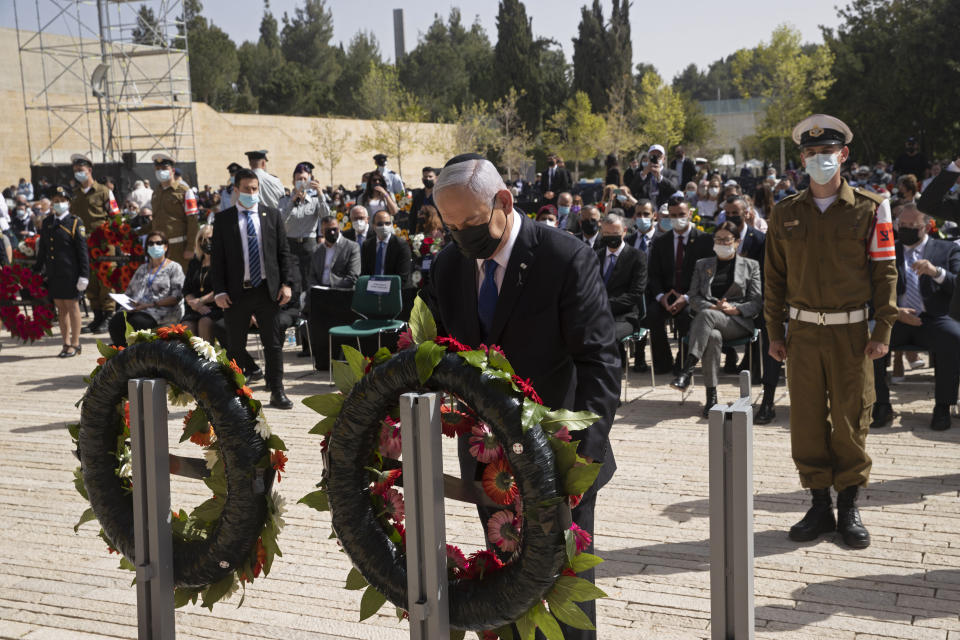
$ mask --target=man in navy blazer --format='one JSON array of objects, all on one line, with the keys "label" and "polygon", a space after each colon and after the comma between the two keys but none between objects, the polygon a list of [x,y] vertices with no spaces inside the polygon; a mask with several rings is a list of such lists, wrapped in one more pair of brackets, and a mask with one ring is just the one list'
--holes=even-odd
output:
[{"label": "man in navy blazer", "polygon": [[[903,345],[916,345],[929,349],[935,360],[935,404],[930,427],[936,431],[950,428],[950,406],[957,402],[960,379],[960,323],[949,315],[950,303],[954,293],[957,275],[960,271],[960,247],[953,243],[929,237],[928,232],[930,219],[918,209],[915,203],[910,202],[905,205],[899,217],[899,231],[896,245],[896,258],[899,275],[897,285],[899,316],[893,327],[890,342],[891,350]],[[893,416],[885,374],[889,356],[874,361],[876,397],[871,428],[890,426]]]},{"label": "man in navy blazer", "polygon": [[960,191],[953,189],[960,179],[960,156],[938,174],[923,191],[917,202],[919,209],[929,215],[940,218],[944,218],[960,223]]},{"label": "man in navy blazer", "polygon": [[[621,372],[614,334],[614,322],[596,255],[585,243],[564,232],[533,221],[514,210],[513,198],[493,164],[475,153],[452,158],[441,172],[433,192],[436,205],[454,240],[439,253],[432,268],[428,289],[424,293],[441,333],[449,335],[470,346],[500,345],[520,377],[529,379],[548,407],[593,411],[600,420],[576,435],[582,457],[604,464],[597,481],[573,512],[574,522],[591,533],[597,490],[613,476],[615,461],[608,437],[619,398]],[[565,628],[565,638],[596,638],[595,633]],[[461,470],[468,475],[475,462],[461,451]],[[592,620],[596,617],[592,602],[580,604]],[[592,580],[592,571],[580,575]]]}]

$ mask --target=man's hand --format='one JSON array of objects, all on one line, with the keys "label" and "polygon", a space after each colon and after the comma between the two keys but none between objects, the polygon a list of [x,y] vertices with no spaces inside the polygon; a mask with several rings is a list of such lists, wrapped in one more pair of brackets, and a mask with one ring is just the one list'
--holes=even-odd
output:
[{"label": "man's hand", "polygon": [[770,356],[779,362],[783,362],[787,356],[787,348],[784,340],[775,340],[770,342],[769,350],[768,351]]},{"label": "man's hand", "polygon": [[910,326],[922,326],[922,321],[916,313],[916,310],[909,308],[900,308],[898,311],[898,317],[897,321]]},{"label": "man's hand", "polygon": [[886,355],[888,351],[888,345],[880,342],[870,341],[866,346],[864,353],[872,360],[878,359]]},{"label": "man's hand", "polygon": [[289,302],[292,296],[292,291],[290,287],[286,285],[282,285],[280,289],[277,300],[280,306],[284,305]]},{"label": "man's hand", "polygon": [[141,311],[149,308],[153,306],[152,304],[149,304],[145,302],[138,302],[134,307],[134,311]]},{"label": "man's hand", "polygon": [[311,179],[309,183],[309,188],[313,189],[319,192],[321,189],[320,183],[316,180],[315,179]]},{"label": "man's hand", "polygon": [[671,314],[675,315],[681,311],[688,304],[685,296],[678,294],[676,301],[672,304],[668,310]]},{"label": "man's hand", "polygon": [[671,290],[660,297],[659,302],[662,307],[669,312],[672,306],[672,305],[669,301],[671,295],[675,295],[675,291]]},{"label": "man's hand", "polygon": [[915,272],[919,275],[927,275],[935,278],[938,273],[938,268],[932,264],[929,260],[923,259],[915,262],[912,267]]},{"label": "man's hand", "polygon": [[215,295],[215,302],[219,308],[224,309],[228,309],[232,305],[232,301],[227,293],[223,293]]}]

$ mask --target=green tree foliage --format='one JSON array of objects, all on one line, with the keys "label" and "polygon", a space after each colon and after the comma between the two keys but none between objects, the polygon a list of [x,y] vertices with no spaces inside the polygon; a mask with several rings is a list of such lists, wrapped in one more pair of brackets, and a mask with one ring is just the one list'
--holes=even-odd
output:
[{"label": "green tree foliage", "polygon": [[504,98],[518,87],[524,90],[517,95],[517,106],[521,118],[527,131],[539,131],[543,109],[542,88],[538,75],[539,69],[538,50],[534,41],[531,21],[527,16],[524,4],[519,0],[500,0],[497,18],[498,39],[494,48],[493,77],[497,79],[500,94],[497,98]]},{"label": "green tree foliage", "polygon": [[[207,23],[205,18],[197,16],[189,27],[188,38],[189,65],[193,98],[219,110],[228,110],[236,104],[236,93],[235,86],[240,68],[236,46],[227,34],[215,25]],[[249,92],[249,84],[245,87]]]},{"label": "green tree foliage", "polygon": [[403,87],[399,81],[395,67],[383,65],[379,66],[372,65],[359,90],[359,100],[365,109],[366,117],[378,120],[372,124],[372,132],[363,136],[360,141],[360,147],[365,150],[384,153],[397,161],[397,172],[402,174],[402,161],[409,153],[411,148],[420,144],[421,127],[418,123],[426,120],[427,112],[416,96]]},{"label": "green tree foliage", "polygon": [[624,158],[626,154],[634,151],[641,145],[638,128],[638,116],[632,105],[636,105],[636,93],[632,78],[626,74],[608,90],[608,109],[602,114],[605,122],[605,133],[602,149],[608,153],[613,153],[619,158]]},{"label": "green tree foliage", "polygon": [[260,37],[257,43],[245,42],[238,47],[237,51],[240,68],[240,77],[239,88],[248,87],[255,103],[260,112],[269,114],[288,113],[295,100],[295,88],[287,82],[281,87],[274,77],[286,64],[280,48],[278,25],[267,4],[260,25]]},{"label": "green tree foliage", "polygon": [[579,181],[579,167],[581,161],[593,161],[601,152],[601,146],[606,134],[606,123],[603,117],[593,113],[589,97],[582,91],[577,91],[574,95],[564,102],[562,107],[547,122],[544,133],[544,143],[552,150],[560,155],[567,161],[573,161],[575,166],[574,179]]},{"label": "green tree foliage", "polygon": [[648,144],[658,143],[669,149],[683,140],[685,120],[683,100],[669,85],[665,84],[657,72],[647,72],[641,80],[638,105],[641,139]]},{"label": "green tree foliage", "polygon": [[705,114],[698,101],[693,99],[689,95],[679,93],[683,105],[684,121],[682,140],[688,147],[703,148],[709,146],[716,132],[714,121]]},{"label": "green tree foliage", "polygon": [[132,32],[132,41],[137,44],[143,45],[160,46],[165,46],[165,41],[156,16],[152,7],[145,5],[141,5],[137,14],[137,25]]},{"label": "green tree foliage", "polygon": [[731,55],[717,60],[710,64],[705,72],[699,70],[696,64],[692,63],[674,77],[672,84],[673,88],[680,93],[688,95],[691,99],[700,101],[724,99],[738,99],[744,97],[733,81],[732,64],[735,56]]},{"label": "green tree foliage", "polygon": [[292,17],[285,13],[282,20],[284,25],[280,34],[280,49],[287,64],[279,71],[284,82],[290,81],[281,74],[289,72],[297,82],[296,91],[291,112],[300,115],[317,115],[331,110],[335,105],[333,89],[340,72],[340,63],[338,59],[338,49],[331,44],[333,33],[333,21],[332,12],[326,8],[326,0],[303,0],[303,7],[297,7]]},{"label": "green tree foliage", "polygon": [[360,103],[357,90],[362,84],[371,67],[376,67],[383,64],[378,42],[376,37],[372,32],[360,31],[353,36],[346,51],[343,55],[342,70],[335,84],[335,91],[338,113],[354,118],[364,110],[364,106]]},{"label": "green tree foliage", "polygon": [[500,164],[506,171],[509,179],[521,175],[531,160],[529,152],[533,145],[533,140],[523,120],[520,105],[523,94],[511,86],[507,94],[492,105],[492,112],[496,125],[496,135],[492,145],[493,151],[499,156]]},{"label": "green tree foliage", "polygon": [[835,57],[833,72],[836,81],[827,92],[824,109],[850,125],[855,135],[853,146],[854,157],[864,159],[893,158],[901,152],[906,136],[917,136],[928,156],[954,156],[960,146],[960,117],[956,114],[960,100],[960,53],[957,36],[960,31],[960,11],[955,0],[854,0],[839,13],[841,23],[837,30],[823,28],[824,41]]},{"label": "green tree foliage", "polygon": [[498,137],[498,123],[488,104],[482,100],[458,110],[452,124],[454,125],[447,139],[439,140],[434,151],[445,156],[450,156],[471,152],[485,154],[496,145]]},{"label": "green tree foliage", "polygon": [[587,93],[596,112],[604,112],[608,107],[608,91],[623,75],[631,73],[632,45],[629,18],[630,0],[613,0],[610,23],[605,22],[600,0],[593,0],[592,6],[582,6],[577,38],[573,39],[574,48],[573,59],[573,89]]}]

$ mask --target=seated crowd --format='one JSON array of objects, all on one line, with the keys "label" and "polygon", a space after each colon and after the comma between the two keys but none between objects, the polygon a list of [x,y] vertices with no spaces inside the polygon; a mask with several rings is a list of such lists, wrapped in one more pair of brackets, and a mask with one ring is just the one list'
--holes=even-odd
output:
[{"label": "seated crowd", "polygon": [[[408,189],[380,153],[354,189],[319,185],[310,162],[299,162],[292,172],[290,186],[266,171],[267,151],[248,152],[250,169],[231,162],[225,187],[182,190],[196,198],[194,236],[170,238],[154,218],[158,195],[147,180],[135,181],[117,209],[143,240],[146,259],[135,271],[125,291],[132,305],[126,314],[114,314],[89,329],[108,330],[112,343],[123,346],[126,322],[136,330],[182,322],[203,339],[223,343],[251,379],[266,378],[273,407],[289,408],[282,384],[282,347],[287,329],[295,328],[302,355],[313,356],[317,368],[326,368],[327,346],[307,340],[308,323],[331,324],[309,314],[312,289],[352,290],[361,275],[397,275],[407,291],[424,286],[434,254],[451,240],[432,197],[439,169],[423,167],[420,188]],[[809,178],[799,169],[766,169],[758,179],[746,172],[735,178],[711,169],[706,161],[687,158],[679,144],[669,158],[664,147],[655,143],[621,172],[616,156],[607,156],[605,182],[592,192],[575,183],[560,157],[553,154],[537,179],[508,182],[518,208],[543,224],[574,235],[595,250],[616,326],[623,367],[670,376],[672,387],[686,392],[699,364],[706,392],[703,415],[717,402],[718,375],[751,368],[764,393],[755,421],[763,425],[775,419],[774,400],[783,365],[768,354],[769,340],[762,320],[765,236],[772,207],[804,188]],[[848,184],[890,197],[897,239],[899,317],[891,341],[891,356],[875,361],[876,399],[873,427],[890,425],[893,416],[886,370],[892,359],[896,383],[904,355],[913,366],[924,365],[918,351],[928,352],[936,379],[932,429],[948,429],[960,382],[960,297],[954,295],[954,282],[960,270],[960,250],[945,223],[938,228],[925,211],[956,218],[956,211],[943,214],[942,196],[926,198],[925,191],[956,192],[957,162],[935,163],[921,175],[903,173],[900,164],[848,164],[843,171]],[[0,203],[0,265],[38,253],[37,268],[45,271],[64,335],[63,357],[79,354],[79,295],[97,275],[84,251],[64,269],[43,256],[59,241],[68,247],[71,195],[91,191],[77,182],[56,187],[44,178],[36,187],[25,179],[5,191]],[[162,192],[183,180],[170,159],[155,157]],[[249,332],[259,332],[266,363],[265,374],[245,347]],[[25,242],[39,234],[43,250],[25,251]],[[631,364],[626,344],[636,345]],[[170,246],[183,241],[176,256]],[[103,183],[114,194],[112,180]],[[651,365],[644,360],[649,345]]]}]

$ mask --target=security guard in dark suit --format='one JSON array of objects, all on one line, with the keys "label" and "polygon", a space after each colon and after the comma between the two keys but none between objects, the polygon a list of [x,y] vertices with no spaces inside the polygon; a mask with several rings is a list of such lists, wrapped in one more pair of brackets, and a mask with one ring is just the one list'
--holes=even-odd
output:
[{"label": "security guard in dark suit", "polygon": [[[892,327],[898,316],[896,301],[897,268],[889,203],[878,195],[850,187],[840,174],[839,168],[849,155],[850,129],[837,118],[820,114],[807,118],[795,127],[792,138],[801,148],[801,159],[811,180],[809,188],[784,199],[773,208],[766,237],[764,314],[770,341],[769,354],[778,361],[787,360],[791,407],[790,422],[792,453],[803,487],[811,489],[813,506],[790,531],[791,540],[807,541],[837,529],[848,547],[866,548],[871,540],[855,504],[859,487],[867,484],[872,461],[864,448],[874,401],[873,361],[886,355]],[[838,491],[838,520],[833,515],[830,485]],[[871,307],[875,324],[871,335],[867,321]]]}]

